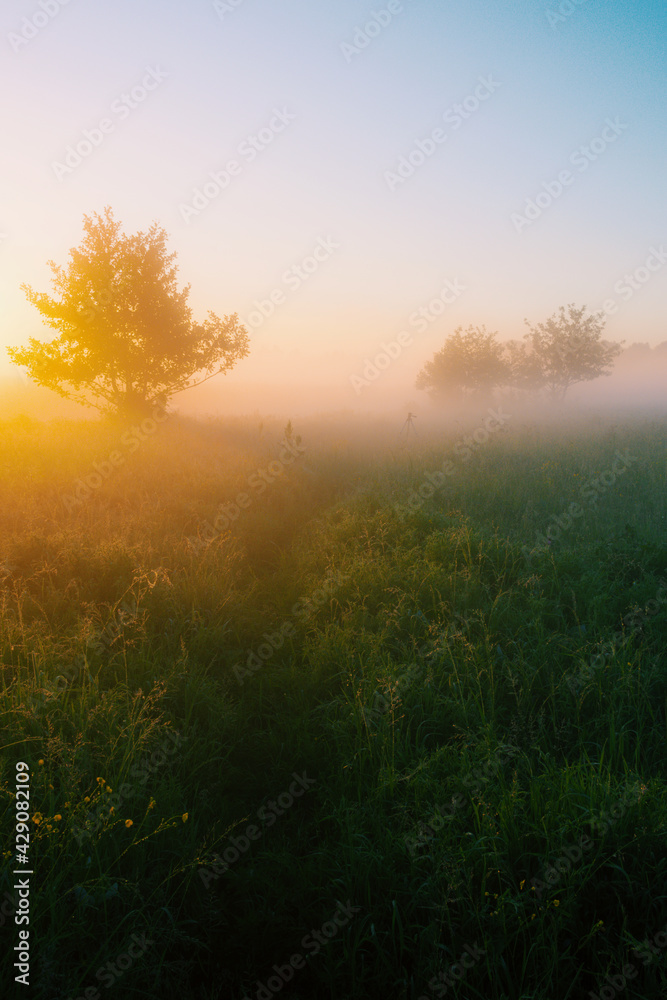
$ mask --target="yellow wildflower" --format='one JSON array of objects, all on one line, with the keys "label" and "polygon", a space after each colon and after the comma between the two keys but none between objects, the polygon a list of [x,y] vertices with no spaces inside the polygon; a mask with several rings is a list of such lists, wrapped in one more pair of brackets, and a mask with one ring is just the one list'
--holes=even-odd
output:
[{"label": "yellow wildflower", "polygon": [[34,814],[32,818],[34,823],[38,825],[42,820],[43,819],[42,814],[38,812]]},{"label": "yellow wildflower", "polygon": [[126,828],[130,828],[133,824],[133,822],[131,819],[127,819],[126,818],[125,823]]},{"label": "yellow wildflower", "polygon": [[182,819],[183,823],[187,822],[189,814],[187,812],[182,815]]},{"label": "yellow wildflower", "polygon": [[55,822],[58,822],[62,820],[62,815],[60,814],[55,814],[54,819]]}]

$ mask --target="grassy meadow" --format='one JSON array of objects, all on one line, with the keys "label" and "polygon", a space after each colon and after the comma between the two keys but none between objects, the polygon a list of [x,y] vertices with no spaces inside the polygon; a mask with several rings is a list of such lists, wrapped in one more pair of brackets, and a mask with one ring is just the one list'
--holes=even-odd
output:
[{"label": "grassy meadow", "polygon": [[[514,417],[490,431],[483,410],[457,426],[429,429],[425,418],[410,440],[389,423],[310,418],[291,425],[258,417],[199,422],[175,416],[136,434],[113,422],[10,420],[0,427],[0,664],[2,855],[0,925],[5,995],[64,1000],[115,998],[407,1000],[580,1000],[593,996],[659,998],[667,987],[667,651],[667,420],[582,418],[557,424]],[[30,988],[13,983],[20,903],[14,887],[16,762],[29,765]]]}]

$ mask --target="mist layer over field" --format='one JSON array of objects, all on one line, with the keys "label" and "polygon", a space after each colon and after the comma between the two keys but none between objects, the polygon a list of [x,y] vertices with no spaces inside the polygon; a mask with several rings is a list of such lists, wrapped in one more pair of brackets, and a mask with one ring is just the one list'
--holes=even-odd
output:
[{"label": "mist layer over field", "polygon": [[[433,402],[425,392],[414,389],[414,379],[427,356],[413,345],[414,359],[405,357],[355,392],[350,381],[350,374],[363,374],[363,365],[341,352],[323,365],[321,359],[296,357],[287,352],[259,350],[259,357],[246,359],[227,375],[182,393],[174,398],[170,408],[185,415],[204,417],[258,413],[275,415],[281,419],[346,412],[361,425],[367,416],[382,416],[401,424],[410,410],[432,424],[460,419],[463,414],[456,406]],[[607,414],[661,410],[664,406],[667,383],[667,341],[653,348],[637,343],[627,345],[615,363],[611,375],[571,388],[565,403],[549,411],[566,418],[584,409]],[[22,414],[48,419],[54,417],[91,418],[92,411],[55,396],[18,375],[0,381],[0,416],[5,418]],[[522,411],[541,419],[545,411],[542,401],[525,394],[500,392],[495,398],[511,398]],[[476,404],[468,408],[473,413]]]}]

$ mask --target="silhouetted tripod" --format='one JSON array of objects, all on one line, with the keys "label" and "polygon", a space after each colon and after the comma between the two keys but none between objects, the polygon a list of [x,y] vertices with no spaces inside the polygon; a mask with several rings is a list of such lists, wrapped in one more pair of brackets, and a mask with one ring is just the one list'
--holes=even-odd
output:
[{"label": "silhouetted tripod", "polygon": [[416,429],[414,425],[413,420],[415,419],[416,415],[409,412],[406,420],[401,430],[400,434],[402,434],[404,430],[406,434],[406,439],[408,439],[411,433],[416,437]]}]

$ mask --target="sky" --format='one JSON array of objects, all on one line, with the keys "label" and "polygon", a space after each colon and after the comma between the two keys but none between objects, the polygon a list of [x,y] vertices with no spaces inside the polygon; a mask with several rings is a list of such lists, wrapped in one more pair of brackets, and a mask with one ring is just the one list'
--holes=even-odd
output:
[{"label": "sky", "polygon": [[[667,339],[663,307],[667,282],[667,206],[664,194],[667,134],[664,124],[667,10],[662,0],[564,0],[560,3],[537,0],[380,0],[376,3],[314,0],[133,0],[5,1],[0,12],[0,81],[4,93],[0,227],[0,377],[14,371],[4,348],[54,336],[19,287],[51,292],[49,260],[66,265],[69,250],[82,242],[82,218],[111,205],[125,232],[145,231],[154,220],[166,229],[195,316],[239,314],[250,334],[251,356],[206,386],[207,400],[271,387],[345,405],[365,405],[385,392],[412,403],[416,374],[457,326],[484,325],[503,341],[524,336],[525,318],[538,323],[569,302],[607,313],[606,339],[655,345]],[[385,368],[373,365],[379,353],[389,357]]]}]

